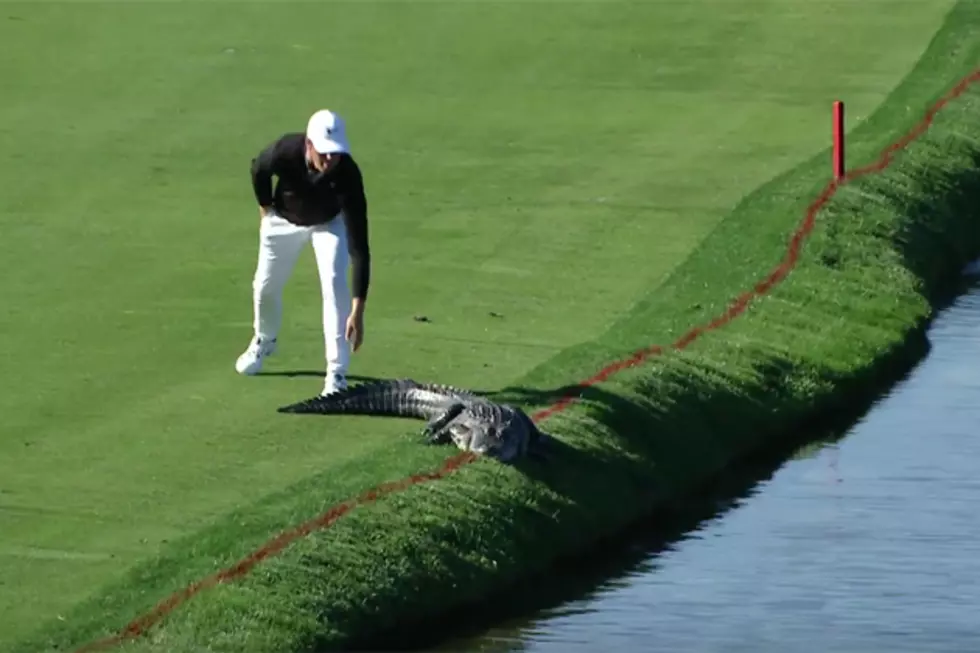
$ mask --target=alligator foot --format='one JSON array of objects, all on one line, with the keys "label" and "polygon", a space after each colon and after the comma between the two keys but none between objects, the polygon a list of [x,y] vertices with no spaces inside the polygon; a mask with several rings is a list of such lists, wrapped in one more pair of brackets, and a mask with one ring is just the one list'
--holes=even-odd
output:
[{"label": "alligator foot", "polygon": [[452,420],[459,416],[466,406],[461,402],[456,402],[449,406],[446,410],[429,421],[422,431],[422,434],[430,444],[440,444],[446,442],[447,438],[447,427]]},{"label": "alligator foot", "polygon": [[425,443],[435,445],[440,444],[444,444],[448,442],[448,431],[444,425],[435,425],[432,423],[428,423],[421,431]]}]

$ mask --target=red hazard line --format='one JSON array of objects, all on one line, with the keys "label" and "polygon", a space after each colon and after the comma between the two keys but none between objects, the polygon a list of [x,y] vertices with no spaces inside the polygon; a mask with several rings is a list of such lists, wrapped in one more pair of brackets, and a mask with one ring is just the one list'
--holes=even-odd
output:
[{"label": "red hazard line", "polygon": [[[451,457],[436,471],[412,476],[399,481],[383,484],[355,498],[339,504],[314,519],[283,532],[234,565],[188,586],[159,603],[154,609],[129,623],[117,634],[82,647],[75,653],[89,653],[110,647],[141,635],[183,603],[202,591],[218,584],[244,576],[263,560],[278,553],[295,541],[315,531],[329,527],[352,509],[416,485],[443,478],[477,459],[471,453],[462,453]],[[855,178],[882,171],[892,163],[894,154],[903,149],[927,130],[938,113],[951,101],[964,93],[972,83],[980,82],[980,68],[961,81],[932,106],[916,126],[898,141],[887,147],[873,164],[848,172],[840,181],[831,181],[807,209],[804,220],[794,232],[783,259],[767,276],[750,290],[739,295],[725,312],[706,324],[694,327],[671,345],[671,349],[684,349],[706,332],[718,329],[743,313],[754,298],[763,296],[784,279],[797,264],[803,243],[814,227],[817,214],[843,184]],[[576,400],[575,392],[603,381],[621,370],[639,365],[651,356],[662,354],[666,348],[653,345],[633,353],[630,357],[609,365],[592,377],[583,381],[553,405],[532,415],[533,421],[541,421],[565,409]]]}]

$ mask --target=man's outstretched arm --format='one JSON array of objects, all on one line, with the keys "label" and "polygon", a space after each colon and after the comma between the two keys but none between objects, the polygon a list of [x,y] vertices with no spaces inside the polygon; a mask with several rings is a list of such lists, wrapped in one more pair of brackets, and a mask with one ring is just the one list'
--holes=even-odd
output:
[{"label": "man's outstretched arm", "polygon": [[354,352],[359,349],[364,335],[363,315],[370,281],[370,253],[366,197],[364,192],[362,176],[358,168],[354,163],[345,182],[346,187],[343,193],[343,215],[347,232],[348,250],[352,266],[352,300],[351,313],[346,326],[346,337],[352,344]]},{"label": "man's outstretched arm", "polygon": [[348,238],[348,247],[352,268],[352,292],[355,310],[362,310],[366,300],[370,283],[371,263],[367,209],[367,203],[360,171],[353,169],[349,189],[345,192],[344,205],[344,216],[346,223]]}]

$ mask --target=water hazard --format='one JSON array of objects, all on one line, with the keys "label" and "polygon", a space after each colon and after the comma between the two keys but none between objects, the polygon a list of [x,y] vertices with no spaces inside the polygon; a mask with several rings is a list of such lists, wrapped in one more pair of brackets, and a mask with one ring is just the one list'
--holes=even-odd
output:
[{"label": "water hazard", "polygon": [[490,628],[445,642],[433,650],[451,650],[546,653],[624,650],[718,653],[915,651],[934,653],[980,651],[980,342],[980,284],[939,315],[928,333],[932,349],[920,364],[847,431],[833,440],[815,443],[765,470],[764,462],[695,505],[674,525],[635,537],[627,547],[601,561],[556,573],[549,594],[516,600],[511,616]]}]

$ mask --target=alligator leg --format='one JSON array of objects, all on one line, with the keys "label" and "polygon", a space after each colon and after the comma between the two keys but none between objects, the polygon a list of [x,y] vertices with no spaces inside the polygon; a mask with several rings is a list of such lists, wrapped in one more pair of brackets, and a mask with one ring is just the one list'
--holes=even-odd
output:
[{"label": "alligator leg", "polygon": [[462,412],[465,408],[464,404],[460,402],[456,402],[449,406],[445,411],[428,422],[428,424],[423,428],[422,433],[428,443],[433,444],[440,444],[445,442],[447,434],[446,426]]}]

